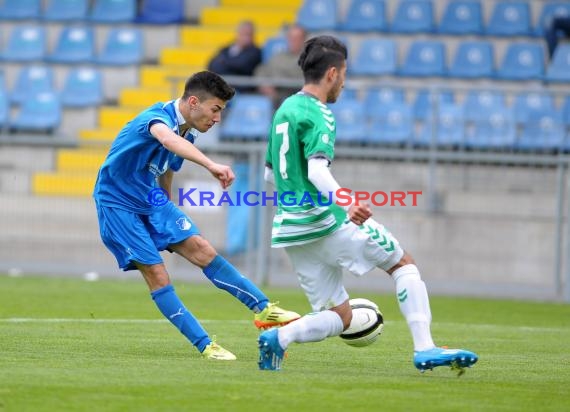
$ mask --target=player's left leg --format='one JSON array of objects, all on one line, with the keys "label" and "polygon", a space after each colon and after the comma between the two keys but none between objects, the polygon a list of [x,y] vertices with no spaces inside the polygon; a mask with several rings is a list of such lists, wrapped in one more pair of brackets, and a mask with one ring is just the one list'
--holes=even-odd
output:
[{"label": "player's left leg", "polygon": [[216,251],[210,243],[200,235],[198,229],[190,219],[173,204],[169,203],[162,208],[159,215],[154,215],[149,218],[149,223],[153,228],[153,239],[159,250],[170,250],[182,256],[190,262],[201,268],[206,277],[217,287],[226,291],[235,297],[255,313],[255,325],[259,328],[264,328],[286,324],[300,317],[297,313],[282,309],[274,303],[270,303],[266,295],[251,281],[240,273],[233,265],[220,255]]}]

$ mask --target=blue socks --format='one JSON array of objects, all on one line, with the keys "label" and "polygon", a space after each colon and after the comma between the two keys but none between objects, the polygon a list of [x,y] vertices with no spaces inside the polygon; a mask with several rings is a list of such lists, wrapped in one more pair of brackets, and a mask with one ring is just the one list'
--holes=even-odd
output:
[{"label": "blue socks", "polygon": [[261,290],[254,285],[251,281],[239,273],[237,269],[221,256],[217,255],[207,266],[202,269],[207,278],[213,282],[215,286],[228,292],[238,299],[251,310],[258,312],[262,311],[268,304],[268,299]]},{"label": "blue socks", "polygon": [[207,333],[202,327],[196,318],[185,307],[176,294],[173,285],[168,285],[152,292],[151,293],[152,298],[161,312],[173,325],[177,327],[184,336],[201,352],[202,352],[211,341]]}]

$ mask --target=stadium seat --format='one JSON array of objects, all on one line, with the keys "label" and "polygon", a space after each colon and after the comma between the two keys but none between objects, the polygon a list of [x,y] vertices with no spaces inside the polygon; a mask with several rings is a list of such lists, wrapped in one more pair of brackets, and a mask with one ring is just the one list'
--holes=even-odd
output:
[{"label": "stadium seat", "polygon": [[542,36],[546,27],[551,23],[553,17],[561,17],[570,16],[570,3],[567,1],[558,1],[554,2],[544,2],[542,8],[541,13],[534,31],[535,35]]},{"label": "stadium seat", "polygon": [[143,0],[142,3],[140,12],[136,19],[137,22],[151,24],[169,24],[180,23],[185,20],[184,7],[184,0],[170,0],[166,2],[163,0]]},{"label": "stadium seat", "polygon": [[331,30],[335,30],[338,25],[338,17],[337,4],[336,0],[305,0],[297,16],[297,23],[308,31],[312,32],[316,31]]},{"label": "stadium seat", "polygon": [[13,20],[36,19],[40,17],[41,4],[41,0],[4,0],[0,6],[0,20]]},{"label": "stadium seat", "polygon": [[267,96],[257,95],[240,94],[233,99],[227,117],[221,122],[220,139],[261,139],[266,140],[268,134],[273,112],[273,106],[271,101]]},{"label": "stadium seat", "polygon": [[431,0],[400,0],[395,13],[390,30],[397,33],[428,33],[434,31],[433,6]]},{"label": "stadium seat", "polygon": [[366,94],[364,100],[365,110],[369,111],[376,107],[380,105],[387,105],[397,103],[405,103],[405,93],[403,89],[398,87],[399,88],[384,86],[374,87],[367,89]]},{"label": "stadium seat", "polygon": [[498,91],[478,90],[472,90],[468,92],[463,104],[465,116],[467,121],[477,121],[480,119],[489,119],[490,114],[497,111],[503,111],[506,107],[506,99],[504,94]]},{"label": "stadium seat", "polygon": [[44,20],[51,21],[79,21],[87,18],[88,8],[88,0],[49,0],[46,5],[46,8],[42,16]]},{"label": "stadium seat", "polygon": [[14,119],[10,121],[10,129],[16,131],[44,131],[53,132],[59,125],[61,121],[61,106],[57,96],[54,92],[46,92],[30,96],[24,101],[19,112]]},{"label": "stadium seat", "polygon": [[527,36],[531,34],[531,16],[528,2],[510,1],[502,1],[496,2],[486,31],[488,35],[497,36]]},{"label": "stadium seat", "polygon": [[368,135],[370,142],[385,144],[405,144],[411,142],[413,125],[412,114],[411,108],[406,103],[393,103],[395,104],[379,106],[370,111],[370,126]]},{"label": "stadium seat", "polygon": [[555,106],[553,97],[551,94],[539,92],[525,92],[517,95],[513,104],[515,119],[517,123],[527,123],[530,116],[534,113],[541,113],[549,111],[553,111]]},{"label": "stadium seat", "polygon": [[61,103],[66,107],[87,107],[101,104],[103,100],[102,75],[100,71],[92,68],[78,68],[70,71],[67,75],[61,95]]},{"label": "stadium seat", "polygon": [[486,111],[477,115],[473,123],[472,127],[468,127],[465,139],[465,147],[473,149],[504,149],[513,148],[516,138],[516,130],[513,113],[511,109],[504,106],[497,106],[491,111]]},{"label": "stadium seat", "polygon": [[11,102],[17,104],[21,104],[30,97],[40,93],[51,92],[54,90],[53,81],[54,76],[52,67],[46,66],[28,66],[23,68],[22,68],[18,74],[14,87],[11,91],[10,98]]},{"label": "stadium seat", "polygon": [[113,29],[109,31],[103,51],[96,57],[96,62],[103,65],[114,65],[118,66],[140,64],[143,57],[143,41],[142,32],[138,29]]},{"label": "stadium seat", "polygon": [[60,34],[58,41],[52,54],[48,56],[48,60],[55,63],[61,63],[70,64],[91,62],[94,57],[94,42],[93,29],[87,26],[83,27],[65,27]]},{"label": "stadium seat", "polygon": [[3,61],[22,62],[38,61],[43,60],[46,52],[45,29],[37,25],[24,25],[20,26],[15,26],[12,30],[6,47],[1,56]]},{"label": "stadium seat", "polygon": [[457,147],[463,144],[465,127],[464,114],[461,106],[452,103],[439,105],[438,112],[437,121],[434,126],[433,118],[429,118],[423,123],[419,133],[415,137],[414,144],[420,146],[430,146],[432,145],[450,147]]},{"label": "stadium seat", "polygon": [[368,132],[364,105],[362,102],[352,98],[345,98],[337,100],[337,102],[329,106],[334,115],[336,126],[336,142],[340,143],[345,142],[362,142],[366,141]]},{"label": "stadium seat", "polygon": [[454,96],[452,92],[448,90],[437,90],[433,91],[425,90],[420,90],[417,94],[413,106],[413,114],[415,119],[418,120],[424,121],[435,114],[435,108],[439,105],[448,105],[454,103]]},{"label": "stadium seat", "polygon": [[522,132],[516,143],[517,148],[525,150],[557,150],[561,149],[564,142],[564,130],[561,113],[553,109],[536,110],[529,114],[522,126]]},{"label": "stadium seat", "polygon": [[264,64],[269,61],[273,55],[287,50],[287,41],[285,37],[281,36],[276,36],[278,37],[273,37],[268,39],[263,45],[262,50],[262,60]]},{"label": "stadium seat", "polygon": [[547,68],[545,77],[547,81],[554,82],[570,82],[570,44],[560,44],[555,50],[553,58],[551,62]]},{"label": "stadium seat", "polygon": [[448,74],[450,77],[465,78],[471,78],[492,77],[494,74],[494,70],[493,47],[491,42],[485,41],[466,41],[459,44]]},{"label": "stadium seat", "polygon": [[386,39],[368,38],[361,41],[359,50],[353,63],[349,68],[351,75],[388,75],[395,74],[397,62],[396,51],[396,46],[394,40]]},{"label": "stadium seat", "polygon": [[419,77],[436,76],[443,76],[446,74],[445,63],[445,48],[444,43],[440,41],[423,40],[419,40],[412,43],[406,57],[405,61],[398,74],[405,76]]},{"label": "stadium seat", "polygon": [[344,20],[339,26],[338,29],[342,31],[355,32],[385,31],[387,28],[387,19],[385,9],[385,0],[352,0]]},{"label": "stadium seat", "polygon": [[563,103],[561,113],[562,111],[562,118],[563,122],[567,128],[570,128],[570,95],[566,96]]},{"label": "stadium seat", "polygon": [[529,43],[514,43],[509,45],[503,59],[500,67],[497,72],[497,77],[501,79],[510,80],[522,80],[541,79],[544,73],[544,57],[545,55],[543,46],[539,44]]},{"label": "stadium seat", "polygon": [[9,108],[9,99],[6,90],[2,88],[1,90],[0,88],[0,131],[4,129],[8,126],[9,114],[10,109]]},{"label": "stadium seat", "polygon": [[459,0],[457,1],[449,2],[445,10],[438,29],[439,33],[460,35],[475,34],[481,34],[483,29],[482,16],[482,7],[479,0]]},{"label": "stadium seat", "polygon": [[128,23],[134,21],[136,14],[136,0],[95,0],[89,16],[89,20],[100,23]]}]

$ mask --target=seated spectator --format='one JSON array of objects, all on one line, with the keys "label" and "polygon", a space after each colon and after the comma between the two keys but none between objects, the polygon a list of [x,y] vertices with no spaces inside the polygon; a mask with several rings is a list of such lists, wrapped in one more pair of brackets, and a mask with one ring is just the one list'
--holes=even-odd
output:
[{"label": "seated spectator", "polygon": [[259,92],[271,98],[276,109],[285,98],[298,91],[303,83],[303,76],[302,71],[298,64],[298,59],[307,36],[305,29],[298,25],[291,25],[287,31],[287,50],[276,54],[271,57],[269,61],[259,66],[255,71],[255,77],[261,77],[299,81],[299,87],[282,87],[270,85],[263,85],[259,87]]},{"label": "seated spectator", "polygon": [[[261,49],[254,44],[255,27],[251,21],[243,21],[238,25],[236,36],[234,43],[223,48],[211,60],[208,65],[208,70],[216,73],[222,75],[252,76],[256,67],[261,63],[262,56]],[[234,87],[241,92],[246,92],[256,90],[252,87]]]},{"label": "seated spectator", "polygon": [[550,57],[552,58],[560,37],[558,32],[563,32],[566,37],[570,37],[570,16],[558,17],[553,17],[550,25],[545,28],[545,37],[547,44]]}]

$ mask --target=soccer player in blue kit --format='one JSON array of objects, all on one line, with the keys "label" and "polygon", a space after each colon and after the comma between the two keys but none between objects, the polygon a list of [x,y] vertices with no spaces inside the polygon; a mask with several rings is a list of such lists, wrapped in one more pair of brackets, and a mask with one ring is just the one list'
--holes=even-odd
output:
[{"label": "soccer player in blue kit", "polygon": [[235,177],[231,167],[213,161],[193,145],[197,132],[205,132],[221,120],[221,112],[236,92],[218,75],[207,70],[194,74],[186,81],[183,97],[164,103],[158,103],[141,112],[120,131],[99,171],[93,194],[95,199],[102,241],[116,258],[120,268],[125,271],[139,269],[148,286],[153,300],[163,315],[208,359],[229,360],[237,359],[234,354],[212,341],[199,322],[178,298],[159,252],[166,250],[176,253],[202,269],[206,277],[216,286],[229,292],[255,313],[254,324],[261,329],[284,325],[300,317],[297,313],[281,309],[273,303],[248,279],[220,255],[200,233],[195,224],[171,200],[159,205],[153,202],[151,194],[158,189],[170,195],[173,173],[179,170],[185,159],[205,168],[219,181],[224,190],[231,185]]}]

